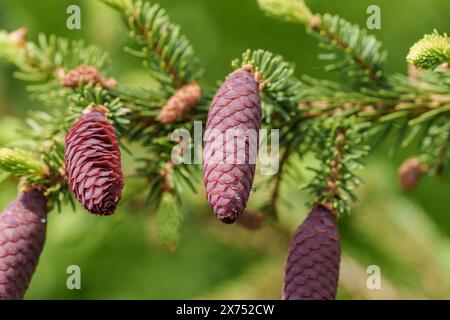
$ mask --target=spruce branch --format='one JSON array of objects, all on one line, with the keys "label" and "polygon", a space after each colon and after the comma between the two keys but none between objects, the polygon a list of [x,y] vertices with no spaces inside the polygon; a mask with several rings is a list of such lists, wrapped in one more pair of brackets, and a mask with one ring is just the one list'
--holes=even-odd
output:
[{"label": "spruce branch", "polygon": [[172,83],[178,88],[185,84],[198,80],[203,72],[202,68],[192,46],[186,37],[180,33],[180,27],[171,22],[165,10],[157,4],[152,4],[149,2],[129,0],[131,1],[102,1],[120,11],[130,31],[130,36],[138,47],[137,50],[130,49],[128,52],[140,58],[145,58],[146,63],[154,76],[160,83],[168,85]]},{"label": "spruce branch", "polygon": [[[448,115],[448,93],[449,89],[446,72],[422,72],[413,80],[401,75],[386,77],[389,87],[384,88],[376,87],[372,88],[366,87],[356,90],[340,83],[303,76],[299,82],[293,75],[293,69],[280,58],[267,70],[284,70],[289,76],[283,77],[282,85],[277,87],[281,92],[265,90],[270,87],[262,79],[268,78],[278,80],[277,75],[284,72],[274,72],[272,78],[262,71],[257,73],[265,97],[264,112],[265,120],[272,126],[282,128],[281,142],[283,146],[294,145],[293,149],[304,154],[315,148],[310,145],[321,146],[316,150],[321,163],[328,163],[317,172],[330,172],[327,177],[318,176],[316,180],[321,182],[311,184],[310,192],[314,195],[314,200],[310,205],[319,203],[339,214],[349,212],[349,199],[356,199],[352,190],[359,184],[358,176],[347,173],[340,175],[340,155],[338,151],[335,157],[323,158],[321,154],[327,144],[336,141],[337,137],[332,135],[332,131],[324,127],[324,119],[333,119],[338,122],[347,121],[345,133],[349,127],[355,126],[364,139],[357,139],[350,133],[349,145],[344,148],[354,148],[355,155],[349,151],[348,157],[352,159],[361,159],[368,154],[369,144],[375,145],[376,140],[399,123],[407,123],[403,133],[399,133],[398,143],[405,146],[415,137],[422,125]],[[233,68],[250,66],[254,70],[262,70],[270,64],[274,56],[261,50],[253,52],[248,50],[243,55],[243,59],[233,61]],[[268,206],[269,212],[274,212],[274,205],[277,201],[279,188],[281,184],[283,169],[275,178],[275,188]],[[278,114],[290,116],[282,118],[284,123],[274,122],[271,116],[271,110],[279,111]],[[360,168],[359,161],[351,162],[347,165],[353,169]],[[293,102],[299,103],[295,109],[290,106]],[[322,142],[318,144],[317,137],[322,137]],[[291,93],[288,88],[296,88]],[[309,132],[314,132],[314,136],[309,136]],[[297,135],[289,134],[298,131]],[[286,85],[293,82],[294,86]],[[347,133],[341,135],[347,138]]]},{"label": "spruce branch", "polygon": [[[129,130],[126,135],[131,141],[139,140],[141,144],[148,148],[149,158],[142,161],[143,166],[138,169],[138,173],[146,177],[149,181],[148,201],[157,205],[162,194],[171,188],[176,198],[180,198],[184,183],[167,183],[173,179],[193,185],[191,181],[192,170],[182,165],[173,167],[171,163],[171,154],[173,143],[168,136],[181,124],[189,130],[193,127],[192,120],[205,118],[211,96],[208,89],[201,89],[197,83],[203,72],[198,59],[191,44],[185,36],[181,34],[180,27],[171,22],[164,9],[157,4],[140,1],[103,1],[118,10],[122,15],[130,32],[130,36],[137,49],[127,48],[127,52],[144,60],[152,75],[161,84],[161,89],[154,93],[145,92],[141,89],[119,87],[119,95],[126,105],[129,101],[136,112],[131,116]],[[148,103],[148,94],[153,95]],[[155,135],[162,138],[154,139]],[[152,158],[160,159],[155,162]]]},{"label": "spruce branch", "polygon": [[[117,84],[112,78],[108,78],[109,56],[94,46],[87,46],[81,41],[71,41],[53,36],[47,37],[40,35],[38,43],[26,42],[23,38],[23,44],[17,47],[17,42],[10,41],[11,36],[5,37],[6,32],[3,32],[2,40],[8,39],[7,46],[0,48],[0,57],[15,65],[20,70],[14,74],[21,79],[32,83],[28,88],[34,98],[43,102],[47,105],[47,111],[33,111],[27,121],[32,129],[24,134],[35,141],[43,162],[47,165],[49,171],[45,180],[38,182],[47,189],[46,194],[51,206],[55,205],[59,208],[62,202],[73,202],[67,183],[64,167],[64,136],[74,122],[89,105],[104,105],[108,110],[108,117],[118,131],[119,136],[129,136],[134,128],[129,125],[132,120],[138,118],[142,119],[145,106],[154,105],[160,101],[161,93],[150,92],[137,89],[131,99],[126,95],[128,91],[126,87]],[[2,54],[12,49],[19,50],[18,59],[13,60],[7,58],[11,55]],[[120,100],[123,94],[125,103]]]},{"label": "spruce branch", "polygon": [[387,55],[386,51],[381,49],[381,42],[377,40],[374,36],[368,35],[366,30],[357,26],[336,15],[326,14],[322,15],[318,14],[312,14],[310,10],[302,0],[259,0],[260,8],[269,15],[288,21],[307,25],[307,30],[319,40],[322,48],[331,52],[330,54],[318,56],[328,61],[332,60],[336,61],[325,66],[325,71],[336,71],[346,75],[347,78],[351,79],[354,87],[362,86],[373,87],[387,86],[388,84],[384,76],[383,65]]},{"label": "spruce branch", "polygon": [[327,59],[333,58],[336,62],[326,66],[326,71],[337,71],[343,73],[355,82],[355,86],[361,85],[372,87],[386,86],[386,81],[383,69],[383,65],[387,55],[386,51],[380,49],[382,45],[373,35],[368,35],[366,30],[362,29],[355,25],[336,15],[325,14],[324,16],[316,15],[309,23],[308,30],[320,40],[323,48],[334,52],[333,56],[327,54]]},{"label": "spruce branch", "polygon": [[318,168],[308,168],[316,174],[304,188],[313,196],[308,206],[322,205],[330,211],[337,215],[348,213],[350,209],[350,201],[356,201],[356,196],[353,190],[362,182],[356,172],[363,168],[362,159],[367,156],[369,152],[368,139],[368,128],[372,125],[367,122],[356,122],[352,119],[343,118],[339,119],[321,118],[323,125],[319,127],[315,122],[311,123],[309,129],[312,143],[309,149],[314,152],[320,163]]},{"label": "spruce branch", "polygon": [[[110,63],[109,56],[97,47],[93,46],[86,46],[83,41],[72,41],[52,35],[48,37],[40,33],[37,43],[26,41],[25,34],[23,34],[22,45],[18,46],[15,42],[10,40],[11,36],[16,32],[8,33],[5,31],[0,31],[0,41],[3,45],[0,48],[0,58],[15,65],[18,70],[14,74],[18,79],[31,83],[27,88],[31,93],[31,97],[47,104],[53,104],[64,105],[69,97],[75,93],[69,87],[76,89],[78,82],[75,78],[66,78],[66,73],[70,73],[71,70],[83,66],[88,66],[95,69],[98,73],[98,77],[106,82]],[[63,86],[64,82],[69,80],[73,83],[69,86]],[[81,80],[80,86],[83,84]]]},{"label": "spruce branch", "polygon": [[391,90],[379,90],[363,89],[359,91],[350,90],[344,85],[332,81],[314,79],[306,76],[302,77],[304,88],[300,97],[302,102],[298,106],[304,118],[312,118],[323,115],[334,116],[350,116],[355,115],[362,120],[369,120],[383,123],[408,119],[410,125],[413,126],[448,114],[449,97],[447,93],[450,88],[448,84],[441,80],[447,75],[438,75],[424,70],[418,81],[413,81],[404,75],[395,75],[388,78],[392,86]]},{"label": "spruce branch", "polygon": [[[126,48],[127,52],[142,59],[159,85],[154,88],[128,87],[109,76],[110,57],[99,48],[53,36],[40,36],[37,43],[26,41],[26,30],[20,29],[11,33],[0,31],[0,58],[17,66],[16,77],[31,83],[29,90],[33,97],[46,104],[45,111],[32,111],[26,121],[31,129],[24,135],[34,142],[33,152],[16,149],[0,148],[0,170],[22,177],[26,183],[44,192],[50,207],[73,202],[71,190],[80,197],[72,182],[77,179],[89,200],[102,202],[106,194],[108,198],[105,209],[118,204],[123,188],[119,141],[127,152],[129,144],[138,142],[146,154],[141,160],[129,152],[140,163],[135,176],[146,179],[149,201],[156,210],[156,223],[161,242],[173,249],[180,240],[180,230],[183,218],[183,196],[188,189],[196,191],[195,179],[199,166],[175,164],[171,133],[180,127],[193,131],[193,120],[205,120],[216,87],[200,87],[199,82],[203,70],[191,44],[159,5],[137,0],[101,0],[121,13],[127,25],[134,48]],[[309,32],[317,37],[322,47],[332,53],[324,57],[333,61],[325,70],[342,72],[350,81],[332,81],[316,79],[304,75],[299,79],[295,76],[293,65],[277,55],[263,50],[248,50],[231,64],[240,73],[237,82],[230,81],[223,93],[247,98],[230,100],[229,104],[236,103],[240,117],[233,118],[232,127],[253,118],[252,127],[259,129],[261,124],[260,112],[262,98],[263,121],[266,127],[280,129],[282,153],[279,172],[271,181],[274,185],[266,209],[275,216],[282,183],[292,174],[291,156],[312,153],[317,158],[316,166],[309,169],[315,174],[305,187],[312,197],[308,205],[314,214],[337,215],[348,213],[352,202],[356,200],[354,190],[361,182],[358,174],[372,146],[394,131],[398,137],[394,148],[419,141],[416,157],[402,168],[400,173],[411,178],[404,186],[415,185],[423,171],[438,176],[450,171],[450,108],[449,37],[436,32],[426,36],[411,48],[407,60],[416,67],[410,75],[386,75],[383,69],[386,53],[377,39],[366,31],[336,15],[313,15],[303,0],[258,0],[260,7],[268,14],[288,21],[305,24]],[[74,128],[82,133],[83,149],[77,149],[79,140],[70,141],[78,156],[66,173],[64,147],[68,131]],[[240,201],[220,218],[225,222],[234,222],[240,214],[229,214],[243,211],[252,187],[254,168],[247,168],[246,173],[245,202]],[[97,118],[89,122],[90,133],[96,134],[97,142],[91,143],[90,135],[75,125],[83,114],[95,110],[101,119],[103,133],[97,134]],[[114,175],[104,171],[101,177],[88,166],[102,161],[106,169],[116,170]],[[182,141],[175,157],[182,158],[186,150],[193,151],[192,141]],[[87,158],[84,152],[94,156],[83,170],[83,178],[76,173]],[[231,190],[237,186],[233,183],[229,189],[233,199],[243,200],[241,194]],[[103,144],[103,137],[109,141],[100,152],[92,144]],[[120,187],[113,188],[107,179],[120,181]],[[235,83],[250,85],[240,93]],[[260,217],[256,216],[256,226],[260,226]],[[219,104],[215,107],[226,108],[228,104]],[[84,180],[89,173],[95,178]],[[339,239],[333,230],[333,241]],[[96,190],[96,181],[103,187]]]},{"label": "spruce branch", "polygon": [[[311,145],[321,147],[313,150],[326,150],[333,146],[332,141],[340,141],[327,127],[327,119],[332,119],[338,123],[344,121],[345,135],[345,141],[350,142],[356,154],[349,157],[361,160],[367,153],[369,144],[375,145],[375,141],[380,137],[384,139],[389,129],[401,125],[395,146],[406,146],[417,137],[419,133],[423,132],[422,144],[419,149],[421,162],[429,168],[428,172],[433,175],[448,164],[448,128],[444,123],[448,122],[449,88],[447,78],[449,74],[445,71],[434,72],[423,70],[415,80],[402,75],[390,76],[391,90],[379,89],[365,89],[355,92],[334,82],[319,80],[308,77],[302,77],[304,88],[301,97],[302,102],[299,106],[301,127],[306,127],[309,131],[314,132],[314,137],[306,138],[304,144],[309,147],[301,152],[311,151]],[[317,170],[313,169],[316,173],[316,177],[307,188],[314,196],[314,200],[311,205],[319,203],[339,213],[349,212],[347,200],[344,196],[354,197],[352,190],[359,182],[358,178],[349,176],[349,185],[341,188],[343,182],[338,179],[339,175],[335,174],[342,158],[338,151],[334,157],[330,157],[329,152],[325,151],[318,156],[321,163],[328,163],[328,165]],[[354,134],[349,134],[348,129],[354,129],[359,128],[364,129],[359,133],[366,138],[362,140],[357,139]],[[314,129],[315,121],[323,121],[319,128]],[[322,176],[322,172],[328,172],[327,178]],[[360,161],[356,161],[353,165],[357,168]],[[321,137],[318,144],[316,136]],[[340,149],[335,146],[335,150]]]}]

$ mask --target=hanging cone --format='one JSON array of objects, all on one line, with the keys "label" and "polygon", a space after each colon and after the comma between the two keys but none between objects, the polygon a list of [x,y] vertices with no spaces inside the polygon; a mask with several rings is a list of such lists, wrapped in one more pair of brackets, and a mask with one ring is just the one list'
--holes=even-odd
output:
[{"label": "hanging cone", "polygon": [[110,215],[114,213],[122,195],[123,183],[123,177],[121,167],[121,156],[118,141],[113,126],[107,121],[104,108],[98,107],[93,108],[88,108],[86,113],[79,118],[69,131],[66,137],[65,156],[65,163],[69,184],[77,199],[84,207],[88,211],[95,214],[104,215]]},{"label": "hanging cone", "polygon": [[229,76],[216,93],[209,111],[206,125],[203,174],[207,198],[210,205],[219,219],[225,223],[234,223],[241,214],[246,206],[253,183],[258,145],[259,130],[261,126],[261,104],[258,85],[253,74],[248,69],[239,69]]},{"label": "hanging cone", "polygon": [[31,189],[19,195],[11,204],[6,207],[0,215],[0,299],[22,299],[28,287],[39,260],[45,240],[46,229],[47,201],[42,192],[34,189]]},{"label": "hanging cone", "polygon": [[290,245],[287,263],[285,269],[285,274],[283,290],[283,300],[333,300],[336,296],[339,275],[340,249],[339,233],[336,225],[334,215],[321,206],[316,206],[303,223],[297,230]]}]

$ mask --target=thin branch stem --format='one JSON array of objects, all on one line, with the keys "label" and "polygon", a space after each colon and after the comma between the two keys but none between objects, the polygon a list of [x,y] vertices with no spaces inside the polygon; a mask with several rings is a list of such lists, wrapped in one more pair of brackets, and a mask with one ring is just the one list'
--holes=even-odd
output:
[{"label": "thin branch stem", "polygon": [[279,173],[276,177],[274,186],[269,204],[269,208],[271,209],[271,212],[276,213],[276,207],[279,197],[283,175],[283,170],[284,166],[287,161],[287,160],[291,154],[291,150],[293,145],[293,141],[290,141],[286,146],[280,159],[279,168]]},{"label": "thin branch stem", "polygon": [[336,143],[334,147],[334,151],[335,155],[334,159],[330,162],[330,175],[327,181],[326,185],[327,189],[320,192],[327,192],[328,196],[326,200],[321,204],[325,207],[332,213],[337,216],[336,210],[334,209],[333,204],[335,199],[339,198],[339,189],[338,184],[341,176],[340,169],[341,165],[344,160],[343,152],[346,144],[345,129],[340,128],[336,135]]}]

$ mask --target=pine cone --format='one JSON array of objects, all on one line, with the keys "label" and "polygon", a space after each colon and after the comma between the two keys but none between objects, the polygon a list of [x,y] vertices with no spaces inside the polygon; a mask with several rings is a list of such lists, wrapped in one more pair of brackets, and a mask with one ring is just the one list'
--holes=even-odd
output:
[{"label": "pine cone", "polygon": [[339,273],[340,251],[339,236],[334,216],[323,207],[319,206],[314,208],[308,217],[298,229],[292,240],[285,270],[285,275],[283,291],[283,300],[331,300],[335,299],[337,289]]},{"label": "pine cone", "polygon": [[197,82],[193,82],[185,85],[176,91],[168,101],[164,107],[160,110],[159,114],[159,118],[161,122],[166,124],[171,123],[178,119],[183,117],[190,109],[196,105],[201,98],[201,87]]},{"label": "pine cone", "polygon": [[65,163],[69,184],[78,201],[80,201],[86,210],[92,213],[102,215],[109,215],[113,214],[122,195],[123,183],[123,179],[121,167],[121,156],[118,141],[113,126],[108,122],[102,109],[98,107],[90,110],[79,118],[69,131],[66,137],[65,156]]},{"label": "pine cone", "polygon": [[32,189],[19,195],[12,203],[8,205],[0,215],[0,300],[22,299],[28,287],[39,260],[40,255],[45,241],[47,205],[47,201],[42,192]]},{"label": "pine cone", "polygon": [[[203,175],[207,198],[217,217],[225,223],[233,223],[243,211],[247,203],[253,182],[258,144],[258,137],[261,124],[261,105],[258,84],[249,70],[240,69],[229,76],[219,89],[214,98],[209,111],[206,125]],[[236,142],[245,137],[245,145]],[[238,140],[233,136],[237,134]],[[248,138],[253,135],[252,139]]]},{"label": "pine cone", "polygon": [[418,159],[414,157],[408,159],[400,166],[398,175],[401,188],[406,191],[414,190],[417,186],[423,173],[427,170],[427,166]]},{"label": "pine cone", "polygon": [[117,82],[112,78],[106,78],[102,76],[97,68],[93,66],[87,65],[80,65],[67,73],[61,72],[59,76],[61,79],[60,81],[62,86],[70,88],[74,88],[79,87],[80,83],[85,85],[90,84],[96,85],[97,84],[101,84],[105,88],[111,88],[116,86]]}]

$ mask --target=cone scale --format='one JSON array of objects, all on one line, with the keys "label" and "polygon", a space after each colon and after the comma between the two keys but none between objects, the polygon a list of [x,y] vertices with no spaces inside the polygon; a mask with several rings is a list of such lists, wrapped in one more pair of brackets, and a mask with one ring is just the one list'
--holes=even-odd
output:
[{"label": "cone scale", "polygon": [[[217,217],[226,224],[234,223],[243,212],[246,206],[252,187],[255,170],[255,158],[258,146],[258,136],[261,125],[261,104],[258,84],[250,70],[240,69],[230,75],[218,90],[213,100],[209,111],[206,125],[203,170],[204,184],[208,201]],[[241,143],[242,149],[236,141],[236,136],[245,138],[245,143]],[[247,138],[246,133],[253,134],[253,139]],[[255,151],[252,156],[251,150]]]}]

